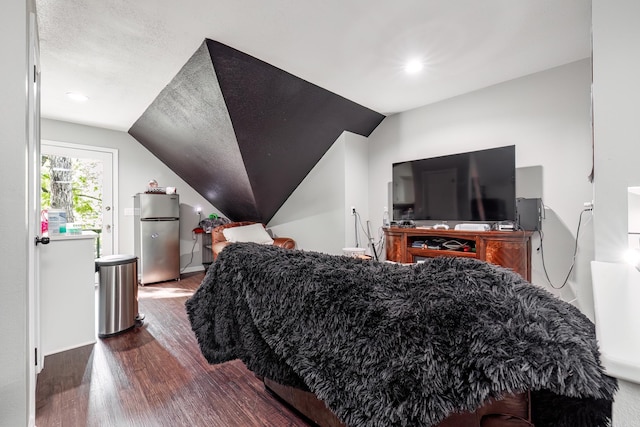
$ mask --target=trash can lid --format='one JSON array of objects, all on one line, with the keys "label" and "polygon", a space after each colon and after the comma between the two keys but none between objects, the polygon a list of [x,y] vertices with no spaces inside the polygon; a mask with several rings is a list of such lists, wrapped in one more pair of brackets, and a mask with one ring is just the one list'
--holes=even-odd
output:
[{"label": "trash can lid", "polygon": [[123,255],[119,254],[117,255],[109,255],[98,258],[95,260],[96,266],[111,266],[125,264],[137,261],[137,258],[135,255]]}]

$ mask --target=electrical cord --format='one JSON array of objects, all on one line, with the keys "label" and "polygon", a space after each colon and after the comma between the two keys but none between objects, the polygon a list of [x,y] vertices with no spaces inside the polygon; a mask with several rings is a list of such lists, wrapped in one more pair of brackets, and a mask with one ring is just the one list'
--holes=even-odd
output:
[{"label": "electrical cord", "polygon": [[543,268],[544,273],[547,280],[550,286],[554,289],[558,290],[563,288],[568,282],[568,280],[575,266],[576,257],[578,248],[578,242],[581,225],[582,221],[582,217],[585,212],[590,212],[592,209],[583,209],[580,214],[576,234],[575,245],[571,265],[563,282],[560,286],[554,285],[549,276],[545,265],[543,243],[544,234],[540,229],[536,229],[540,237],[540,244],[539,249],[540,249]]},{"label": "electrical cord", "polygon": [[355,215],[356,219],[356,236],[357,234],[357,226],[359,225],[361,230],[363,233],[363,234],[368,236],[369,233],[368,232],[363,225],[362,222],[361,218],[358,212],[356,211]]},{"label": "electrical cord", "polygon": [[381,226],[378,230],[378,242],[373,242],[369,232],[362,223],[361,217],[356,210],[354,214],[355,218],[356,246],[359,247],[358,230],[358,224],[360,228],[364,235],[368,237],[369,244],[371,244],[375,253],[379,256],[384,246],[384,234]]},{"label": "electrical cord", "polygon": [[359,247],[358,228],[358,221],[359,215],[355,209],[354,210],[353,215],[354,215],[354,219],[355,239],[355,247],[357,248]]},{"label": "electrical cord", "polygon": [[451,250],[455,250],[468,246],[468,244],[455,240],[449,240],[442,243],[441,242],[441,246],[446,248],[447,249]]},{"label": "electrical cord", "polygon": [[189,262],[180,270],[180,274],[182,274],[186,269],[193,261],[195,247],[198,241],[198,234],[194,233],[195,239],[194,238],[194,243],[191,250],[191,257]]},{"label": "electrical cord", "polygon": [[384,228],[379,226],[378,231],[378,242],[374,245],[376,245],[376,249],[378,254],[382,254],[382,250],[384,249],[385,243]]}]

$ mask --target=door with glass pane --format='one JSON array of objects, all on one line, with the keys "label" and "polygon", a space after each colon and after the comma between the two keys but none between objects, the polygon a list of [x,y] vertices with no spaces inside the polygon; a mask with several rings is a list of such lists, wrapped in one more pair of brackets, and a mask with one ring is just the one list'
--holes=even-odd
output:
[{"label": "door with glass pane", "polygon": [[[98,233],[95,252],[96,257],[113,254],[117,244],[115,225],[118,216],[114,214],[115,190],[114,180],[117,175],[114,170],[116,150],[50,141],[42,141],[41,158],[41,204],[43,221],[47,219],[50,210],[64,211],[66,223],[62,229],[58,228],[58,232],[68,233],[82,231],[93,231]],[[44,221],[43,227],[48,227],[48,221]],[[48,230],[51,235],[53,230]]]}]

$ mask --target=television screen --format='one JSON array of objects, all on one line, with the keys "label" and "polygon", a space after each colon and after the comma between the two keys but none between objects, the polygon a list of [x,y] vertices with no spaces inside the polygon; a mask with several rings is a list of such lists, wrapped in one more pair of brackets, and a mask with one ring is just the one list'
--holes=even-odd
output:
[{"label": "television screen", "polygon": [[491,222],[516,220],[515,171],[515,145],[497,148],[404,162],[393,164],[392,193],[394,220],[441,221],[472,221]]}]

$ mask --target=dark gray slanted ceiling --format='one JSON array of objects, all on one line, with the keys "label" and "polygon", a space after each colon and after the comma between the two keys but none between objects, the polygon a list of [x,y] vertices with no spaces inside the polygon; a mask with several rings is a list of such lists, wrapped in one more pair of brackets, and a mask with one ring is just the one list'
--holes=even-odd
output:
[{"label": "dark gray slanted ceiling", "polygon": [[385,117],[375,112],[244,53],[207,38],[200,47],[130,129],[129,133],[231,220],[247,220],[267,223],[341,134],[345,130],[367,137]]}]

